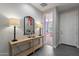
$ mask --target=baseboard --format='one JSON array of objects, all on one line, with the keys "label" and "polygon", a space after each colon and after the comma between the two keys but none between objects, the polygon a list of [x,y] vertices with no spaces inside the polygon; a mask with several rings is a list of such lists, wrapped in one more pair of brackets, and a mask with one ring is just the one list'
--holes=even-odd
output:
[{"label": "baseboard", "polygon": [[9,54],[7,53],[0,53],[0,56],[9,56]]},{"label": "baseboard", "polygon": [[57,48],[59,44],[58,45],[54,45],[53,48]]},{"label": "baseboard", "polygon": [[79,46],[76,47],[79,48]]},{"label": "baseboard", "polygon": [[62,43],[59,45],[65,45],[75,47],[77,48],[77,46],[70,45],[68,44]]}]

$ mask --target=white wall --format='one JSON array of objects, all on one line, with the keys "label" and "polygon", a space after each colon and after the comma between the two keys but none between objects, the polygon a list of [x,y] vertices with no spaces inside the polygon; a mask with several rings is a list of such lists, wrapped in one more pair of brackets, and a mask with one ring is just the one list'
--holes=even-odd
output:
[{"label": "white wall", "polygon": [[[60,43],[69,44],[69,45],[78,46],[78,21],[79,19],[78,18],[79,14],[78,13],[79,9],[78,8],[74,8],[66,11],[62,11],[64,12],[60,13]],[[66,34],[68,35],[64,35],[64,33]],[[71,28],[73,29],[70,29]]]},{"label": "white wall", "polygon": [[9,18],[16,18],[20,19],[21,22],[19,27],[17,29],[17,37],[19,37],[23,36],[23,22],[24,16],[31,16],[36,20],[34,21],[41,20],[42,20],[42,13],[35,8],[29,4],[23,4],[17,3],[19,4],[0,4],[0,55],[9,55],[9,43],[8,45],[9,40],[12,40],[13,38],[13,28],[8,26],[8,23],[7,22]]}]

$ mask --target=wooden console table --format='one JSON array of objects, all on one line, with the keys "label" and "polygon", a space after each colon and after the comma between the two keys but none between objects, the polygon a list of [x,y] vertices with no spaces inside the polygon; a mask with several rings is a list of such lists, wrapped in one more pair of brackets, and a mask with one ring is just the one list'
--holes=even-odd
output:
[{"label": "wooden console table", "polygon": [[43,45],[43,36],[36,36],[34,37],[28,38],[26,37],[22,38],[17,41],[13,42],[11,41],[9,42],[10,48],[10,55],[13,56],[24,56],[28,55],[32,53],[34,53],[34,51],[42,47]]}]

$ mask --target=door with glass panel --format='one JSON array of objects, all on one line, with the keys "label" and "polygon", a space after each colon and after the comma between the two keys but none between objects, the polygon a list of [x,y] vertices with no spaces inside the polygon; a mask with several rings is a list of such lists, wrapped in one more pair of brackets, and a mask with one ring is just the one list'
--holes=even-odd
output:
[{"label": "door with glass panel", "polygon": [[51,45],[52,46],[53,42],[52,44],[53,41],[52,33],[53,35],[52,30],[53,25],[52,27],[53,21],[52,23],[53,18],[52,20],[52,14],[50,13],[46,13],[48,14],[45,14],[44,27],[45,39],[45,45]]}]

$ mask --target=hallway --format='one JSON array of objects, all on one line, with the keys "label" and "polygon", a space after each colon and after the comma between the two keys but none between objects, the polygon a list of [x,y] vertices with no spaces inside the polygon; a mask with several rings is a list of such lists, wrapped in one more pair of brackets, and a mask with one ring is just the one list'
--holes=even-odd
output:
[{"label": "hallway", "polygon": [[47,45],[42,48],[41,48],[35,52],[33,52],[35,53],[30,56],[79,56],[79,48],[74,47],[63,44],[61,46],[60,44],[57,48],[53,48],[52,46]]}]

